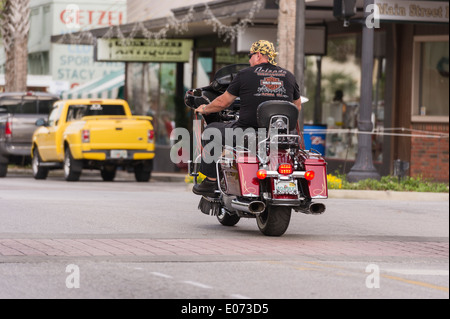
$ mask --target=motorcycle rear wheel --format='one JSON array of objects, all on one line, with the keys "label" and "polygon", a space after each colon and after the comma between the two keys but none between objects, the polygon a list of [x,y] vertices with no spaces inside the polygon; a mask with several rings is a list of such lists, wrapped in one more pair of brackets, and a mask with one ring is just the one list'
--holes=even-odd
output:
[{"label": "motorcycle rear wheel", "polygon": [[264,212],[256,216],[257,224],[259,229],[264,235],[269,236],[280,236],[284,234],[288,227],[290,222],[291,215],[292,209],[289,207],[277,206],[273,206],[269,205]]}]

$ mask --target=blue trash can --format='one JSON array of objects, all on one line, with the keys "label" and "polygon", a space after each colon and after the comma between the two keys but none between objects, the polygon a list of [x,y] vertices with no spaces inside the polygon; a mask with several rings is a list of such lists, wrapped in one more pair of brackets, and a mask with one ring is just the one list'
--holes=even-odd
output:
[{"label": "blue trash can", "polygon": [[326,141],[326,133],[327,125],[311,125],[305,124],[303,133],[304,137],[305,149],[308,150],[313,149],[317,151],[323,155],[325,155]]}]

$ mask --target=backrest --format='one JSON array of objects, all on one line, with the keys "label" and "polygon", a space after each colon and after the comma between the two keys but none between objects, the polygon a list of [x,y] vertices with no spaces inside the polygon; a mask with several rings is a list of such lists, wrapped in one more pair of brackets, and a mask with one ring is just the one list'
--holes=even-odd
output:
[{"label": "backrest", "polygon": [[277,100],[270,100],[262,103],[258,106],[257,113],[257,119],[258,127],[265,128],[269,128],[271,122],[271,118],[276,115],[280,115],[284,116],[288,119],[289,123],[289,131],[295,129],[297,124],[299,112],[297,107],[292,103],[287,101]]}]

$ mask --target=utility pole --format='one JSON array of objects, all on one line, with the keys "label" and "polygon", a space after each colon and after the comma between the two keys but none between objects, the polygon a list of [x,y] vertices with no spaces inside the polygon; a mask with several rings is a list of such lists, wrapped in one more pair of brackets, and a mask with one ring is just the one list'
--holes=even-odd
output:
[{"label": "utility pole", "polygon": [[[369,13],[365,11],[365,20],[362,29],[362,53],[361,66],[362,64],[361,75],[360,108],[358,122],[358,131],[362,133],[358,135],[358,151],[355,163],[347,176],[348,182],[355,182],[369,178],[379,180],[380,176],[373,164],[372,151],[372,135],[368,133],[373,131],[373,125],[371,121],[372,107],[372,93],[373,61],[374,35],[374,27],[367,24]],[[373,4],[374,0],[364,0],[364,9]]]},{"label": "utility pole", "polygon": [[[295,35],[295,45],[294,68],[294,74],[300,88],[300,94],[303,95],[305,94],[304,89],[304,60],[305,56],[304,51],[305,25],[305,0],[296,0],[296,12]],[[299,115],[299,121],[300,131],[303,131],[304,116],[303,115],[303,107]]]}]

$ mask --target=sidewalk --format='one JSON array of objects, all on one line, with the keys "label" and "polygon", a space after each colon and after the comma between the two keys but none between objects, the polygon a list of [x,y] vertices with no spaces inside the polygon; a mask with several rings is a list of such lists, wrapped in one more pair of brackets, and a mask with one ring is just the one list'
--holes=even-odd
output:
[{"label": "sidewalk", "polygon": [[[382,200],[395,200],[418,201],[449,201],[449,193],[409,192],[383,191],[359,190],[344,190],[328,189],[328,198],[339,199],[359,199]],[[151,181],[185,183],[186,173],[152,172]],[[31,169],[23,168],[14,168],[7,171],[13,174],[33,176],[32,175]],[[99,171],[91,171],[87,170],[82,172],[85,175],[90,175],[92,174],[99,175]],[[50,173],[54,176],[62,176],[62,170],[57,170]],[[193,184],[187,184],[186,188],[189,192]],[[125,172],[118,172],[118,174],[130,174]]]}]

